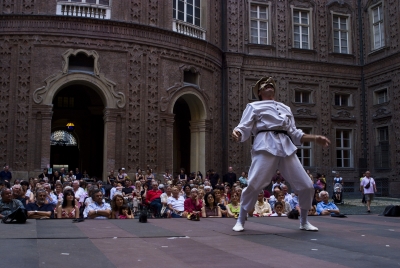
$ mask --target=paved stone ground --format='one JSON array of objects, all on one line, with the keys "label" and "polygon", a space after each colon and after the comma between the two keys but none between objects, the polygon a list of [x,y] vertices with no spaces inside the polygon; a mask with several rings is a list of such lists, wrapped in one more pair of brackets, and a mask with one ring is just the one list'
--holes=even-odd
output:
[{"label": "paved stone ground", "polygon": [[[360,215],[367,214],[367,210],[366,205],[361,202],[361,193],[359,196],[355,195],[344,196],[343,200],[345,204],[338,204],[339,210],[340,208],[341,213],[349,215]],[[382,214],[386,206],[391,205],[400,205],[400,198],[380,197],[375,197],[371,204],[371,212],[378,214]]]},{"label": "paved stone ground", "polygon": [[237,233],[231,230],[235,220],[226,218],[202,219],[197,223],[183,219],[149,219],[149,223],[140,223],[136,220],[86,220],[80,223],[74,223],[70,220],[30,220],[24,225],[12,225],[0,224],[0,252],[2,252],[0,267],[50,267],[54,268],[101,267],[228,267],[322,267],[326,268],[335,267],[400,267],[400,261],[398,254],[400,247],[400,218],[381,217],[374,213],[367,215],[350,215],[346,218],[318,217],[311,217],[310,221],[319,228],[319,232],[299,231],[299,221],[282,217],[250,218],[246,223],[244,232]]}]

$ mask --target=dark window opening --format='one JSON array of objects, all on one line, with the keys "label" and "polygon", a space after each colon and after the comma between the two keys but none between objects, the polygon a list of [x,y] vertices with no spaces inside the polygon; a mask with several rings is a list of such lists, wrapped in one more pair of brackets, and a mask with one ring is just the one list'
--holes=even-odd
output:
[{"label": "dark window opening", "polygon": [[198,74],[195,73],[189,70],[190,71],[184,71],[184,82],[187,83],[194,84],[198,85]]},{"label": "dark window opening", "polygon": [[89,57],[82,53],[78,53],[76,56],[72,55],[69,58],[69,72],[80,71],[93,73],[94,71],[94,58],[91,56]]}]

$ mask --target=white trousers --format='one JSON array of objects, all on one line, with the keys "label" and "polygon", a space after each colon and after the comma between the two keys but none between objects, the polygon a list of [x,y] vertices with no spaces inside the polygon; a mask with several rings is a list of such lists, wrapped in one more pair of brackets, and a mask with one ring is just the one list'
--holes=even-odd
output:
[{"label": "white trousers", "polygon": [[281,157],[275,156],[266,151],[252,151],[252,163],[249,171],[248,182],[248,186],[243,190],[241,198],[241,208],[244,208],[247,212],[253,209],[257,200],[258,194],[270,183],[273,176],[276,172],[276,169],[279,169],[281,174],[291,186],[293,191],[298,194],[299,205],[301,209],[309,210],[312,205],[314,190],[313,184],[310,178],[307,174],[295,153],[286,157]]}]

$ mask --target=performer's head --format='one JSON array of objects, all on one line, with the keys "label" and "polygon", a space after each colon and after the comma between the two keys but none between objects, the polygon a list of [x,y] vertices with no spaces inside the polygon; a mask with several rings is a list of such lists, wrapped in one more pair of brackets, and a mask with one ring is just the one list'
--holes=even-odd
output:
[{"label": "performer's head", "polygon": [[253,89],[253,94],[259,98],[259,100],[262,100],[262,90],[263,90],[267,91],[268,89],[266,88],[273,89],[274,96],[276,89],[276,84],[273,78],[271,77],[264,77],[257,81]]}]

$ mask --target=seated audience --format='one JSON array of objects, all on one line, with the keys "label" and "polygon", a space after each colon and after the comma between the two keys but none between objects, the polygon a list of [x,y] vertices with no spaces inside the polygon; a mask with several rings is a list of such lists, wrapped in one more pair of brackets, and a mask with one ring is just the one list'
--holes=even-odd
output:
[{"label": "seated audience", "polygon": [[49,183],[45,183],[43,186],[47,194],[46,201],[46,203],[53,205],[53,208],[55,208],[57,204],[58,200],[57,196],[53,193],[51,189],[51,185]]},{"label": "seated audience", "polygon": [[275,204],[274,210],[275,212],[269,216],[287,216],[284,212],[284,206],[282,202],[278,201]]},{"label": "seated audience", "polygon": [[98,219],[107,219],[110,217],[111,213],[111,208],[109,204],[104,202],[103,201],[103,195],[101,191],[102,190],[96,189],[98,190],[94,190],[92,196],[93,202],[89,205],[87,210],[85,210],[84,215],[85,218]]},{"label": "seated audience", "polygon": [[14,199],[12,198],[12,194],[10,189],[3,187],[1,191],[0,208],[0,219],[9,215],[17,209],[20,208],[24,209],[24,206],[20,200]]},{"label": "seated audience", "polygon": [[118,219],[132,219],[134,218],[131,210],[129,206],[125,204],[123,205],[119,208],[119,214]]},{"label": "seated audience", "polygon": [[216,199],[214,193],[210,192],[205,195],[205,204],[203,208],[202,206],[202,216],[203,218],[210,217],[222,217],[221,211],[219,206],[217,204]]},{"label": "seated audience", "polygon": [[54,212],[53,205],[51,204],[46,204],[46,199],[48,195],[46,191],[46,190],[38,188],[36,191],[35,197],[36,201],[32,203],[28,203],[26,207],[28,219],[40,219],[53,218],[54,216]]},{"label": "seated audience", "polygon": [[27,181],[21,181],[21,187],[23,188],[21,188],[24,195],[25,200],[23,201],[25,202],[21,202],[24,204],[24,207],[27,203],[30,197],[31,191],[29,188],[29,182]]},{"label": "seated audience", "polygon": [[185,199],[189,198],[191,193],[191,188],[189,184],[186,184],[183,189],[184,193],[184,195],[183,195]]},{"label": "seated audience", "polygon": [[340,214],[340,212],[338,208],[333,202],[329,202],[329,196],[328,192],[324,191],[321,191],[319,195],[321,199],[321,202],[318,203],[316,209],[318,215],[322,215]]},{"label": "seated audience", "polygon": [[162,191],[158,189],[158,183],[154,181],[153,183],[152,181],[152,189],[147,191],[146,202],[149,206],[150,209],[153,210],[154,214],[153,218],[154,217],[160,217],[161,207],[162,209],[161,199],[160,197],[162,193]]},{"label": "seated audience", "polygon": [[281,191],[277,193],[277,201],[282,203],[284,207],[284,213],[287,214],[291,211],[291,207],[289,203],[285,201],[285,196],[283,191]]},{"label": "seated audience", "polygon": [[77,205],[76,204],[75,195],[73,191],[71,190],[67,190],[64,192],[62,204],[57,206],[57,218],[79,218],[79,209]]},{"label": "seated audience", "polygon": [[[261,191],[258,196],[257,202],[256,202],[253,214],[252,215],[256,217],[263,217],[268,216],[273,213],[272,212],[270,205],[264,197],[264,191]],[[248,214],[251,215],[251,213]]]},{"label": "seated audience", "polygon": [[[162,206],[161,213],[161,217],[165,217],[169,218],[170,216],[170,211],[168,207],[168,198],[172,196],[172,193],[171,186],[165,186],[161,184],[160,185],[159,188],[161,189],[165,189],[165,192],[162,193],[160,197]],[[162,186],[164,187],[161,188],[160,187]]]},{"label": "seated audience", "polygon": [[183,215],[184,211],[184,203],[185,201],[182,195],[179,194],[180,192],[178,188],[177,187],[173,187],[172,190],[172,196],[170,197],[168,197],[168,199],[167,203],[171,214],[170,214],[172,218],[178,218],[185,217],[188,215]]},{"label": "seated audience", "polygon": [[225,198],[221,197],[221,190],[217,188],[217,189],[214,190],[214,193],[217,204],[220,208],[222,216],[223,217],[227,217],[227,211]]},{"label": "seated audience", "polygon": [[15,199],[21,201],[21,202],[24,206],[24,209],[26,205],[26,201],[24,193],[20,184],[14,184],[12,188],[12,199]]},{"label": "seated audience", "polygon": [[292,195],[288,193],[288,189],[287,185],[282,185],[281,188],[284,195],[284,198],[285,202],[289,203],[292,198]]},{"label": "seated audience", "polygon": [[111,219],[118,219],[120,215],[120,210],[122,206],[126,204],[126,200],[124,199],[122,195],[118,194],[115,194],[111,202],[111,209],[112,207],[111,214]]},{"label": "seated audience", "polygon": [[311,205],[313,206],[308,210],[308,216],[317,216],[318,214],[316,210],[316,206],[315,205]]},{"label": "seated audience", "polygon": [[247,172],[243,172],[242,171],[241,176],[239,179],[240,184],[243,186],[247,186],[248,182],[247,176]]},{"label": "seated audience", "polygon": [[275,203],[277,200],[277,193],[281,191],[281,190],[280,186],[275,186],[273,189],[273,193],[270,197],[269,199],[269,203],[272,209],[273,207],[274,209]]},{"label": "seated audience", "polygon": [[227,206],[227,213],[228,217],[231,217],[237,219],[240,211],[240,207],[239,198],[237,194],[235,192],[231,197],[231,201]]},{"label": "seated audience", "polygon": [[185,215],[186,213],[188,219],[192,219],[194,218],[198,220],[201,214],[201,210],[203,206],[202,200],[198,198],[198,190],[195,188],[194,187],[191,191],[191,193],[190,197],[185,200],[184,203],[184,207]]},{"label": "seated audience", "polygon": [[134,186],[132,186],[132,183],[130,179],[125,179],[125,186],[126,187],[122,188],[122,194],[124,198],[128,200],[128,202],[132,202],[135,193],[134,190]]}]

